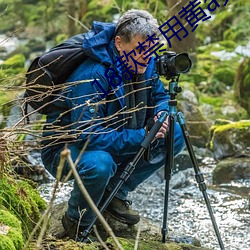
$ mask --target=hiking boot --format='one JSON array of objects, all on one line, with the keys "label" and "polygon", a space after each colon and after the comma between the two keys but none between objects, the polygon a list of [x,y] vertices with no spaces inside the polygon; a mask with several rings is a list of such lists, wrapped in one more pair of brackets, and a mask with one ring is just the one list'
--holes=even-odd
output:
[{"label": "hiking boot", "polygon": [[121,222],[126,224],[131,225],[137,224],[140,220],[140,217],[138,213],[130,208],[131,204],[132,206],[132,201],[126,200],[122,200],[116,197],[115,196],[108,206],[105,211],[117,220]]},{"label": "hiking boot", "polygon": [[79,242],[91,243],[92,242],[97,241],[97,238],[91,234],[85,239],[82,234],[86,228],[86,227],[81,226],[70,218],[68,216],[66,212],[62,218],[62,224],[66,234],[65,236],[68,236],[69,238]]}]

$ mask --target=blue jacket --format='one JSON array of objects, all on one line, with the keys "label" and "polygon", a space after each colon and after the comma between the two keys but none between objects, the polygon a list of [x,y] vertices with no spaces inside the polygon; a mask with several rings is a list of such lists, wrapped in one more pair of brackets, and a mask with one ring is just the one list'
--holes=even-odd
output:
[{"label": "blue jacket", "polygon": [[[128,129],[124,127],[124,112],[125,106],[123,82],[115,89],[109,82],[109,79],[105,76],[105,72],[113,63],[117,54],[114,43],[114,37],[115,25],[110,23],[93,22],[93,27],[85,36],[83,43],[83,47],[88,57],[72,74],[67,81],[68,86],[63,92],[63,101],[57,101],[53,110],[47,117],[47,123],[64,129],[63,130],[57,129],[57,132],[45,132],[44,136],[57,136],[62,133],[59,141],[63,142],[62,138],[68,137],[72,141],[82,147],[88,138],[88,150],[103,150],[115,155],[121,155],[134,153],[140,148],[140,144],[145,136],[145,131],[143,127],[138,129]],[[168,111],[168,105],[169,95],[165,91],[162,83],[155,69],[155,61],[152,59],[145,73],[138,76],[138,80],[147,80],[146,84],[149,88],[147,92],[148,107],[152,107],[147,113],[147,118],[156,114],[160,111],[164,110]],[[91,84],[96,78],[105,91],[116,89],[113,93],[102,99],[103,91],[99,89],[97,85]],[[116,67],[116,74],[122,76],[120,70]],[[64,112],[65,106],[68,111]],[[114,82],[119,79],[114,79]]]}]

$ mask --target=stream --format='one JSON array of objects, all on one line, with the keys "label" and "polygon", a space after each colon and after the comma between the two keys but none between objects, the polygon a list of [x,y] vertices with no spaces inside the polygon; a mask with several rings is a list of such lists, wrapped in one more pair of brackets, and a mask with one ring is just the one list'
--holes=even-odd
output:
[{"label": "stream", "polygon": [[[212,171],[216,164],[212,158],[207,157],[202,160],[200,168],[204,176],[207,187],[207,192],[222,239],[226,250],[250,250],[250,202],[249,198],[250,188],[250,180],[244,180],[234,181],[228,184],[212,185]],[[189,168],[177,172],[171,177],[168,210],[168,227],[170,232],[179,237],[194,237],[198,239],[203,247],[207,247],[216,250],[220,249],[205,203],[203,196],[196,183],[193,168]],[[159,233],[162,226],[162,222],[164,206],[165,181],[162,177],[163,170],[157,172],[137,188],[136,192],[131,193],[129,197],[133,202],[132,208],[138,210],[141,216],[146,218],[159,227]],[[55,203],[59,203],[68,199],[72,186],[72,182],[68,182],[62,187],[58,191]],[[43,184],[39,187],[42,197],[47,201],[49,201],[54,182]]]}]

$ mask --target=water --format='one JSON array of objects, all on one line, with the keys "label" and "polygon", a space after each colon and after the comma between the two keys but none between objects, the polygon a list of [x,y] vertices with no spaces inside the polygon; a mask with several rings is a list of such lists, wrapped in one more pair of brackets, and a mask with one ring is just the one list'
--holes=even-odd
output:
[{"label": "water", "polygon": [[[217,186],[212,186],[211,174],[215,164],[212,159],[206,158],[202,164],[201,171],[203,172],[207,187],[207,191],[217,224],[226,250],[250,250],[250,205],[249,201],[250,185],[250,180],[234,182]],[[171,182],[171,190],[169,195],[168,216],[168,227],[171,234],[185,236],[195,237],[201,241],[202,246],[216,250],[220,249],[203,197],[197,186],[194,176],[194,170],[190,168],[173,175]],[[146,217],[159,227],[159,232],[162,225],[162,220],[164,208],[164,198],[165,182],[160,176],[158,172],[144,183],[138,187],[137,192],[131,193],[130,197],[133,201],[133,208],[138,210],[141,216]],[[59,188],[55,202],[58,203],[69,198],[72,182],[70,182]],[[48,201],[50,198],[53,183],[41,185],[40,190],[42,196]]]}]

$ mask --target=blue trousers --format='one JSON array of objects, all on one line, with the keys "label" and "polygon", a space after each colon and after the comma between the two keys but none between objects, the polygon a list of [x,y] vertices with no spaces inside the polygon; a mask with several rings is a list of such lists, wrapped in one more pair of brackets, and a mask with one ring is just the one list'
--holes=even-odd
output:
[{"label": "blue trousers", "polygon": [[[99,204],[106,189],[110,191],[116,186],[120,179],[119,177],[129,162],[133,159],[135,155],[118,156],[112,155],[107,152],[99,150],[94,150],[92,151],[85,151],[77,165],[77,170],[83,183],[96,205]],[[127,181],[122,185],[116,196],[121,199],[125,200],[129,192],[133,191],[140,184],[165,164],[166,149],[164,147],[164,139],[159,139],[153,144],[154,146],[151,150],[151,161],[145,161],[143,157],[142,157]],[[77,222],[80,217],[80,213],[84,208],[86,211],[81,219],[81,226],[87,226],[92,222],[94,215],[78,187],[77,183],[75,182],[68,204],[68,216]],[[53,146],[42,151],[42,159],[45,167],[55,178],[60,158],[60,153],[62,149],[53,150]],[[185,143],[179,124],[175,122],[174,151],[175,156],[184,149]],[[68,146],[71,152],[71,156],[74,162],[76,160],[81,150],[73,143]],[[63,175],[67,175],[70,168],[66,162],[63,171]]]}]

